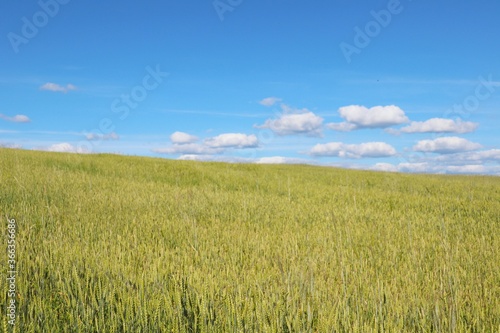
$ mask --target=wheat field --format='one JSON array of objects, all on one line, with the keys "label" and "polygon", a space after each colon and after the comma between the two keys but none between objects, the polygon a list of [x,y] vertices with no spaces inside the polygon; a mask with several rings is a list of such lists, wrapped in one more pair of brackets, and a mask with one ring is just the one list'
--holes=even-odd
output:
[{"label": "wheat field", "polygon": [[0,259],[3,272],[7,271],[7,226],[9,219],[16,219],[16,325],[8,324],[7,303],[8,280],[2,276],[1,332],[500,332],[500,177],[396,174],[299,165],[226,164],[111,155],[85,155],[0,149],[0,200],[4,254]]}]

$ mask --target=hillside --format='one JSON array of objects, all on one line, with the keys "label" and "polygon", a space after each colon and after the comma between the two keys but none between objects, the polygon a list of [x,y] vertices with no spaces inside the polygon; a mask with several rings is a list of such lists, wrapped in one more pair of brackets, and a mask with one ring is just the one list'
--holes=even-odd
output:
[{"label": "hillside", "polygon": [[[298,165],[266,165],[209,163],[111,155],[86,155],[0,149],[0,208],[4,246],[7,250],[8,219],[16,219],[15,325],[18,332],[319,332],[386,331],[390,332],[497,331],[500,327],[500,177],[419,175],[360,171]],[[0,283],[4,296],[9,292],[9,282],[3,277]],[[3,315],[2,331],[10,330],[9,318]],[[8,258],[5,250],[2,265],[6,271]],[[7,314],[7,302],[2,302],[0,311]]]}]

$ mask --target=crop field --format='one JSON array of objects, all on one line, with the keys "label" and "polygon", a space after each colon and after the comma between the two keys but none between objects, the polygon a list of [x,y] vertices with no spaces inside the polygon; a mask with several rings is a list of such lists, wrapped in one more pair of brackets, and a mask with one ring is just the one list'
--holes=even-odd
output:
[{"label": "crop field", "polygon": [[[0,213],[2,217],[2,295],[0,332],[17,332],[500,332],[500,177],[396,174],[296,165],[225,164],[111,155],[84,155],[0,149]],[[8,223],[12,218],[16,221],[15,325],[9,324],[7,294],[11,287],[6,278]]]}]

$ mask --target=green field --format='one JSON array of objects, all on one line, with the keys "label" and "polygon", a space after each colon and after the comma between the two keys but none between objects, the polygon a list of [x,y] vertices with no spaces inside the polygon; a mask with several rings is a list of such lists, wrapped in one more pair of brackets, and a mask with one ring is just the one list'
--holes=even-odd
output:
[{"label": "green field", "polygon": [[[266,165],[210,163],[108,155],[83,155],[0,149],[0,207],[3,241],[2,272],[7,272],[7,219],[16,219],[16,332],[500,332],[500,177],[395,174],[297,165]],[[13,331],[6,315],[8,283],[3,273],[0,331]]]}]

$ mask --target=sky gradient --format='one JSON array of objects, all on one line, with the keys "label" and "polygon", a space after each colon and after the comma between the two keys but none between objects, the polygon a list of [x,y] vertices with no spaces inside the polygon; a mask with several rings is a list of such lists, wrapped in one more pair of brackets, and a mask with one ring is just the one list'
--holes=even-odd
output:
[{"label": "sky gradient", "polygon": [[350,1],[346,0],[290,1],[274,0],[140,1],[109,1],[42,0],[26,2],[5,1],[0,4],[1,22],[0,29],[0,147],[84,153],[111,153],[181,159],[260,163],[304,163],[388,171],[445,173],[500,174],[500,45],[498,41],[500,2],[492,0],[469,1],[455,0]]}]

